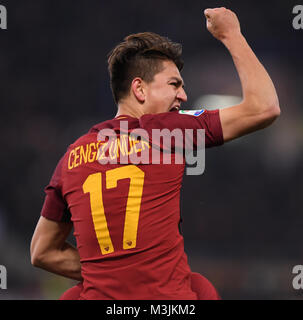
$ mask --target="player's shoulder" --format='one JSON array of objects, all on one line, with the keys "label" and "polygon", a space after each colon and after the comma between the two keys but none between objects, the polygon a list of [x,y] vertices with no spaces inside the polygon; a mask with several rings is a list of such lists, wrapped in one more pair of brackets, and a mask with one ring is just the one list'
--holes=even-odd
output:
[{"label": "player's shoulder", "polygon": [[181,110],[162,113],[154,114],[149,114],[143,115],[140,119],[140,126],[144,128],[150,128],[148,127],[159,128],[165,127],[170,128],[175,128],[179,127],[181,128],[192,127],[196,122],[208,117],[209,113],[213,111],[207,111],[204,107],[196,110],[189,109],[187,110]]},{"label": "player's shoulder", "polygon": [[127,128],[138,127],[138,119],[129,116],[123,115],[118,117],[113,118],[97,123],[90,128],[86,133],[82,135],[78,138],[71,144],[68,146],[67,151],[76,147],[80,145],[86,144],[92,142],[96,142],[98,138],[98,135],[100,131],[106,129],[110,129],[118,133],[121,129],[121,121],[125,121],[129,122]]}]

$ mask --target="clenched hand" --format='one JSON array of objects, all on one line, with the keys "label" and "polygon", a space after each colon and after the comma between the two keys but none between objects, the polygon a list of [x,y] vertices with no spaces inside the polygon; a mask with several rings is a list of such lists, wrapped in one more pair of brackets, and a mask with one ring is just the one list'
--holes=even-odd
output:
[{"label": "clenched hand", "polygon": [[205,9],[204,14],[207,20],[207,28],[210,33],[217,39],[221,41],[228,38],[241,34],[240,25],[239,21],[235,13],[228,9],[224,7],[209,9]]}]

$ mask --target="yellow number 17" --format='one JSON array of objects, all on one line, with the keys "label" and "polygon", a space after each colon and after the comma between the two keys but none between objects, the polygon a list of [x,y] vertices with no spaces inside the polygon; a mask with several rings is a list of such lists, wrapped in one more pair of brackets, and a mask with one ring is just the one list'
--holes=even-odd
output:
[{"label": "yellow number 17", "polygon": [[[118,180],[129,178],[130,182],[129,190],[126,208],[125,217],[123,239],[123,249],[129,249],[137,247],[136,246],[138,225],[145,173],[140,169],[133,165],[129,165],[109,170],[105,172],[106,189],[116,188]],[[83,185],[83,193],[90,193],[90,201],[92,217],[97,239],[101,250],[102,254],[108,254],[113,252],[114,248],[111,239],[106,218],[103,204],[102,187],[102,179],[104,175],[100,172],[89,175]],[[119,201],[118,196],[116,201]]]}]

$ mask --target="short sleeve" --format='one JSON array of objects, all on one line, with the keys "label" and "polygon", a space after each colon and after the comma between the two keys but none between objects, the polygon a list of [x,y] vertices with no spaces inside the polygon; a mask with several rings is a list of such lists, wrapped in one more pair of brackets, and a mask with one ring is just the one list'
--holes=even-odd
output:
[{"label": "short sleeve", "polygon": [[70,221],[70,213],[66,202],[63,197],[62,192],[62,184],[61,173],[63,157],[59,162],[53,174],[49,184],[46,186],[45,191],[46,196],[45,197],[44,203],[42,208],[41,215],[42,216],[48,219],[60,222],[66,222]]},{"label": "short sleeve", "polygon": [[[198,129],[205,129],[205,147],[211,147],[224,144],[223,135],[219,114],[219,110],[213,110],[209,111],[204,109],[194,112],[192,110],[187,112],[185,111],[177,111],[158,114],[149,114],[145,115],[140,118],[140,126],[150,132],[153,129],[167,129],[171,131],[175,129],[181,129],[186,134],[186,129],[192,129],[195,131]],[[194,137],[194,139],[194,145],[196,142]]]}]

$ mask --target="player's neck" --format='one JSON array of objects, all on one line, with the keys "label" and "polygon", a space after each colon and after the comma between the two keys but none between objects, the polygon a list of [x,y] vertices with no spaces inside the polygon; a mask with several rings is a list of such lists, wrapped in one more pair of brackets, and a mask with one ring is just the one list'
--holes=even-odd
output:
[{"label": "player's neck", "polygon": [[118,104],[118,110],[116,116],[117,117],[121,115],[127,115],[135,118],[139,118],[144,114],[142,106],[137,103],[139,102],[134,101],[124,100]]}]

